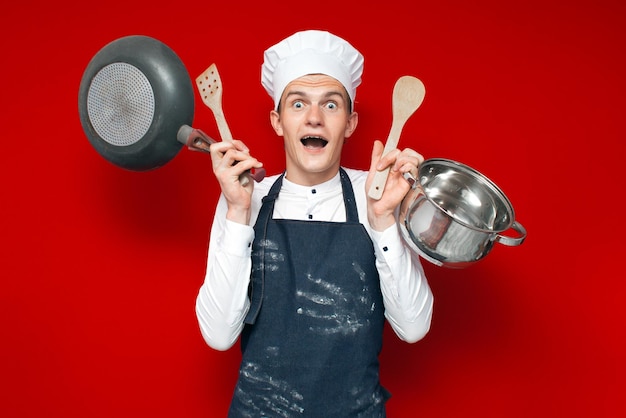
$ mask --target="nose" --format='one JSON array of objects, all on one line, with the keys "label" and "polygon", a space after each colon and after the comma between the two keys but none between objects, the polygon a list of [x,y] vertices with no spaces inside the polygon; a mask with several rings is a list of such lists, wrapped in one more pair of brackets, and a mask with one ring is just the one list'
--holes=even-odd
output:
[{"label": "nose", "polygon": [[313,105],[315,106],[310,106],[307,113],[307,124],[314,126],[317,126],[322,125],[323,121],[323,116],[321,108],[319,106]]}]

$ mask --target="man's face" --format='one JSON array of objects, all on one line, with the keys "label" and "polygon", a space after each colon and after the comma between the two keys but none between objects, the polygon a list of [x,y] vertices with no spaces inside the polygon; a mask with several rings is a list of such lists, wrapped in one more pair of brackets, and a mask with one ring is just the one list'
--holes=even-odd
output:
[{"label": "man's face", "polygon": [[350,113],[348,96],[344,87],[335,79],[325,75],[316,74],[301,77],[288,84],[282,95],[279,112],[271,111],[272,125],[279,136],[283,136],[286,155],[286,176],[290,181],[304,185],[313,185],[329,180],[338,172],[344,140],[352,134],[357,125],[358,117],[355,112]]}]

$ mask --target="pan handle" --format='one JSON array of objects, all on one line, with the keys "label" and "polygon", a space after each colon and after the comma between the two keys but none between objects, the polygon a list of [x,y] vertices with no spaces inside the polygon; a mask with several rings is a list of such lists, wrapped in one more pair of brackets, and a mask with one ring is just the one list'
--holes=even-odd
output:
[{"label": "pan handle", "polygon": [[495,241],[507,246],[517,246],[523,243],[526,237],[527,233],[525,228],[518,222],[514,221],[511,227],[511,229],[515,230],[519,235],[518,237],[509,237],[498,234]]},{"label": "pan handle", "polygon": [[210,153],[210,145],[217,142],[217,141],[207,135],[202,131],[198,129],[193,128],[188,125],[182,125],[179,130],[177,134],[177,141],[185,145],[190,149],[195,151],[199,151],[207,153]]},{"label": "pan handle", "polygon": [[[188,125],[181,125],[177,134],[177,141],[185,145],[191,150],[198,151],[206,153],[210,153],[210,145],[217,142],[217,141],[210,137],[201,130],[193,128]],[[266,174],[265,169],[261,168],[255,170],[252,172],[245,173],[243,177],[244,180],[243,185],[247,184],[248,180],[248,175],[253,178],[257,183],[263,180]]]}]

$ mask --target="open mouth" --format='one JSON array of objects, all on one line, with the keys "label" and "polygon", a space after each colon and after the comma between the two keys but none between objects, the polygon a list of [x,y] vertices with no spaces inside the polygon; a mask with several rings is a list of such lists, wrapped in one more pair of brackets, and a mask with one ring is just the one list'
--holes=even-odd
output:
[{"label": "open mouth", "polygon": [[301,143],[307,148],[315,149],[319,149],[323,148],[327,145],[328,141],[320,137],[314,136],[306,136],[301,139]]}]

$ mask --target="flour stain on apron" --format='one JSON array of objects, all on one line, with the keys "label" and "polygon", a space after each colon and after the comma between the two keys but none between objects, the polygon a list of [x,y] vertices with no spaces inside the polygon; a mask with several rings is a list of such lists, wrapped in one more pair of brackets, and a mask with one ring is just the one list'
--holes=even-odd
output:
[{"label": "flour stain on apron", "polygon": [[[385,401],[383,394],[379,392],[375,392],[368,395],[362,396],[364,395],[358,396],[363,393],[360,387],[354,387],[350,389],[350,393],[355,399],[356,404],[358,408],[369,405],[379,405]],[[367,411],[363,416],[369,418]]]},{"label": "flour stain on apron", "polygon": [[[360,296],[360,300],[362,304],[370,305],[370,311],[373,313],[376,307],[376,303],[371,301],[370,291],[368,284],[367,286],[366,274],[365,272],[358,262],[353,262],[352,265],[353,269],[358,273],[360,279],[363,284],[363,292]],[[370,303],[371,302],[371,306]]]},{"label": "flour stain on apron", "polygon": [[252,417],[256,417],[265,416],[269,410],[279,417],[289,417],[294,415],[294,413],[301,414],[305,411],[299,403],[303,400],[303,396],[289,385],[286,381],[274,379],[270,374],[264,372],[260,364],[253,362],[247,362],[242,364],[240,377],[249,383],[253,384],[257,387],[262,388],[261,392],[251,393],[243,391],[238,387],[237,394],[241,402],[246,406],[248,411],[256,413],[248,416]]},{"label": "flour stain on apron", "polygon": [[266,239],[260,241],[258,246],[264,248],[265,254],[265,259],[258,263],[254,264],[254,270],[261,271],[265,269],[271,271],[277,271],[281,263],[285,261],[285,255],[278,250],[278,245],[270,240]]},{"label": "flour stain on apron", "polygon": [[336,334],[349,335],[357,333],[360,329],[369,325],[369,314],[375,310],[376,304],[372,300],[371,293],[366,283],[366,274],[357,262],[353,262],[352,266],[358,274],[363,286],[360,294],[355,295],[330,282],[323,279],[314,277],[308,273],[306,277],[308,291],[297,290],[296,297],[301,306],[297,309],[296,313],[315,319],[315,325],[309,327],[310,331],[324,335],[332,335]]}]

